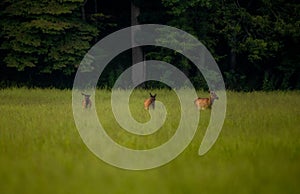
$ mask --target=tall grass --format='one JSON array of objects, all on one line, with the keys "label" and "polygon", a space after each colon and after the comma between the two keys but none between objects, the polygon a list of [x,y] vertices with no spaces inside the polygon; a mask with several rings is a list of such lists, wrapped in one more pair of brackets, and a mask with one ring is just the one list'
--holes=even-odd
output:
[{"label": "tall grass", "polygon": [[[299,193],[300,167],[300,92],[259,92],[245,93],[227,92],[228,102],[226,119],[220,136],[213,148],[205,156],[199,157],[197,153],[210,116],[210,110],[201,112],[201,117],[197,133],[192,142],[184,152],[171,162],[161,167],[145,171],[131,171],[119,169],[109,165],[100,160],[89,151],[81,140],[74,123],[71,104],[71,91],[67,90],[43,89],[6,89],[0,91],[0,193],[6,194],[15,193],[31,194],[36,193],[78,193],[82,194],[105,193],[121,194],[150,193],[243,193],[268,193],[272,194],[281,193]],[[161,130],[151,136],[143,137],[133,136],[122,130],[113,117],[110,107],[110,92],[105,90],[99,90],[96,96],[96,106],[98,115],[108,134],[122,145],[142,149],[156,146],[164,142],[174,133],[179,121],[180,113],[179,102],[174,92],[167,90],[157,90],[152,92],[157,93],[157,99],[164,103],[168,112],[166,123]],[[143,100],[148,97],[148,91],[137,90],[131,95],[130,106],[132,114],[139,122],[146,122],[150,117],[147,111],[143,109]],[[209,94],[200,91],[198,95],[207,96]]]}]

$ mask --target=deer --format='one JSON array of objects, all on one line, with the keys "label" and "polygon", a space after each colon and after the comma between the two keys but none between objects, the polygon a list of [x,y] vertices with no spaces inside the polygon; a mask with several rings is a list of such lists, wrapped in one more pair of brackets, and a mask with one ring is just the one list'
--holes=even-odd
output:
[{"label": "deer", "polygon": [[214,93],[216,92],[210,91],[210,97],[208,98],[199,98],[199,97],[196,99],[194,101],[195,106],[199,109],[197,110],[204,110],[208,108],[208,109],[212,109],[211,108],[214,102],[214,100],[218,100],[220,98]]},{"label": "deer", "polygon": [[84,109],[91,108],[92,103],[90,99],[90,96],[92,95],[86,95],[88,94],[81,93],[84,97],[84,99],[82,101],[82,105]]},{"label": "deer", "polygon": [[153,110],[155,107],[156,94],[152,95],[153,94],[149,93],[150,94],[150,98],[146,99],[144,102],[144,108],[147,110],[149,110],[149,106],[152,105]]}]

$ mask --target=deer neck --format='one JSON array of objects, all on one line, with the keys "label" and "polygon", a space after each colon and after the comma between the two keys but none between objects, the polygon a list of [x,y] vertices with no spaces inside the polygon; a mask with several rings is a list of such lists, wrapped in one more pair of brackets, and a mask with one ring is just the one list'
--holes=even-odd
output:
[{"label": "deer neck", "polygon": [[209,104],[212,105],[214,101],[214,98],[210,97],[209,100]]}]

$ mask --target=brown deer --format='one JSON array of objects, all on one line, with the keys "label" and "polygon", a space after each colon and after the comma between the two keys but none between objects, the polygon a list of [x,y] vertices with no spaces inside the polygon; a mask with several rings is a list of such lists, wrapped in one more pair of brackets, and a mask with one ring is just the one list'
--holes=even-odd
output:
[{"label": "brown deer", "polygon": [[194,103],[198,109],[204,110],[208,108],[210,109],[212,106],[214,102],[214,100],[215,100],[219,99],[217,95],[216,96],[215,92],[211,91],[210,93],[210,97],[208,98],[198,98],[194,100]]},{"label": "brown deer", "polygon": [[144,108],[147,110],[149,110],[149,106],[152,105],[153,110],[155,107],[156,94],[152,95],[150,92],[150,98],[146,99],[144,102]]},{"label": "brown deer", "polygon": [[90,95],[89,95],[82,93],[81,93],[84,97],[83,101],[82,99],[82,104],[83,108],[88,109],[86,108],[91,108],[92,103],[90,99]]}]

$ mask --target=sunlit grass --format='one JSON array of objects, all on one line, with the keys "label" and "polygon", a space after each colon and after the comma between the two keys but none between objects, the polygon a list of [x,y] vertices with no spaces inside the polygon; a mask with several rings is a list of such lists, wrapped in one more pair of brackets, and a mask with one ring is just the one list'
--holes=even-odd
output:
[{"label": "sunlit grass", "polygon": [[[0,193],[6,194],[15,193],[31,194],[36,193],[114,193],[118,194],[153,193],[167,193],[174,194],[179,193],[268,193],[272,194],[281,193],[299,193],[300,165],[300,92],[257,92],[247,93],[227,92],[228,103],[226,118],[221,134],[215,145],[206,155],[199,157],[197,153],[210,116],[210,110],[202,112],[197,134],[192,142],[182,154],[170,163],[156,169],[144,171],[131,171],[119,169],[109,165],[100,160],[89,151],[81,140],[74,123],[71,104],[71,91],[49,89],[45,90],[37,89],[32,90],[22,89],[6,89],[0,91]],[[162,129],[152,136],[144,137],[133,136],[123,130],[114,119],[110,107],[110,92],[106,90],[99,90],[96,96],[96,109],[102,123],[107,129],[108,134],[122,145],[142,149],[156,146],[165,141],[172,136],[180,118],[180,108],[174,92],[169,90],[155,90],[150,92],[157,93],[157,100],[163,102],[168,112],[166,122]],[[149,96],[149,91],[137,90],[131,95],[130,104],[130,109],[133,116],[140,122],[147,122],[151,117],[143,107],[143,100]],[[199,96],[208,96],[208,93],[199,91]]]}]

